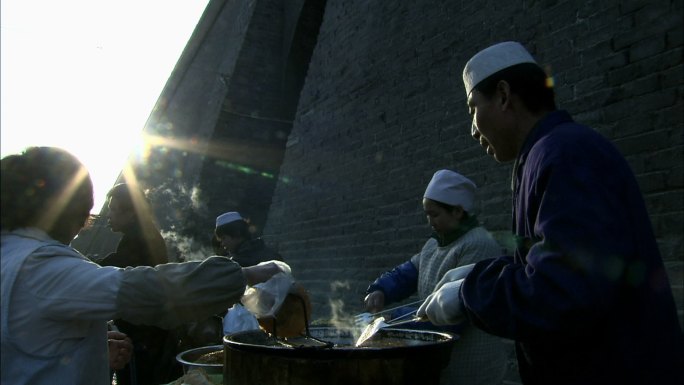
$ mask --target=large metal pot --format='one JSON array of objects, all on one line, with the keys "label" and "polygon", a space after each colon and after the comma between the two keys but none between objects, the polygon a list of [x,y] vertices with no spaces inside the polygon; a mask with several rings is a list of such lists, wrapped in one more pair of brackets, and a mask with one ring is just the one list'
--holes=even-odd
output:
[{"label": "large metal pot", "polygon": [[236,333],[224,337],[224,368],[223,375],[224,385],[250,385],[254,384],[271,385],[381,385],[438,384],[442,369],[448,364],[454,341],[456,337],[448,333],[418,330],[383,328],[362,347],[354,347],[356,336],[353,331],[328,327],[310,328],[309,337],[284,340],[276,339],[259,330]]}]

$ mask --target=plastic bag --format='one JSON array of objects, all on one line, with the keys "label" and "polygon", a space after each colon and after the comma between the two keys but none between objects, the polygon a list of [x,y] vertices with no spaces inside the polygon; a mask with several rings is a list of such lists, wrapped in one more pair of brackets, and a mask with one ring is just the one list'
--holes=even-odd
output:
[{"label": "plastic bag", "polygon": [[269,317],[274,317],[280,308],[294,284],[294,280],[289,273],[281,272],[273,276],[265,282],[257,284],[247,289],[242,297],[241,302],[248,311],[255,315],[257,319]]},{"label": "plastic bag", "polygon": [[274,318],[261,318],[257,320],[264,331],[277,337],[294,337],[302,335],[306,332],[309,318],[312,310],[309,296],[305,289],[302,285],[295,283],[286,297],[276,314]]},{"label": "plastic bag", "polygon": [[255,316],[239,303],[232,306],[227,312],[223,319],[223,333],[226,335],[243,331],[259,329],[259,324]]}]

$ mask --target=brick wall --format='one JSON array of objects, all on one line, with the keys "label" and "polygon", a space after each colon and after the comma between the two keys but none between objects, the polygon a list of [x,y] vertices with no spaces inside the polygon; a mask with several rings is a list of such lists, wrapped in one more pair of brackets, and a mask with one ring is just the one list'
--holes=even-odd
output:
[{"label": "brick wall", "polygon": [[283,57],[282,40],[283,20],[282,1],[264,0],[255,3],[249,22],[243,21],[247,26],[239,55],[232,70],[223,74],[223,80],[226,84],[226,94],[210,141],[213,150],[204,161],[200,177],[200,187],[211,218],[205,222],[205,233],[209,235],[213,232],[215,216],[227,211],[239,211],[243,216],[248,217],[257,233],[262,231],[283,153],[284,145],[291,127],[291,115],[285,114],[281,98],[282,90],[282,67]]},{"label": "brick wall", "polygon": [[[382,272],[405,261],[420,249],[430,232],[421,209],[421,196],[435,169],[452,168],[472,178],[479,186],[478,218],[496,235],[503,248],[510,248],[510,166],[496,163],[472,140],[461,77],[462,66],[475,52],[497,41],[520,40],[554,74],[558,105],[614,141],[627,158],[641,185],[675,294],[680,316],[683,320],[684,243],[684,133],[683,0],[573,1],[535,0],[518,1],[486,0],[475,2],[452,1],[282,0],[235,1],[212,0],[148,121],[146,131],[166,139],[136,170],[143,185],[155,190],[163,230],[189,229],[206,248],[215,215],[226,210],[246,211],[259,224],[265,221],[263,232],[268,243],[277,248],[312,295],[314,319],[329,319],[334,309],[347,315],[360,312],[366,286]],[[99,243],[85,236],[79,240],[88,248]],[[321,8],[326,8],[317,37],[316,28]],[[505,383],[518,383],[514,369]],[[200,206],[195,206],[194,191],[200,192]],[[174,194],[185,195],[185,200],[175,200]]]},{"label": "brick wall", "polygon": [[434,170],[451,167],[472,178],[480,186],[479,217],[506,247],[510,225],[510,165],[501,165],[486,156],[469,134],[470,125],[461,78],[462,65],[478,50],[500,40],[520,40],[554,75],[559,107],[570,111],[579,122],[590,125],[614,141],[633,167],[644,193],[682,317],[684,207],[683,190],[683,126],[682,1],[491,1],[469,2],[445,1],[415,1],[411,2],[328,0],[317,46],[313,54],[264,231],[268,241],[278,248],[313,295],[315,318],[330,318],[333,305],[344,304],[344,313],[361,312],[365,287],[383,271],[405,261],[421,247],[429,233],[420,203],[424,189]]}]

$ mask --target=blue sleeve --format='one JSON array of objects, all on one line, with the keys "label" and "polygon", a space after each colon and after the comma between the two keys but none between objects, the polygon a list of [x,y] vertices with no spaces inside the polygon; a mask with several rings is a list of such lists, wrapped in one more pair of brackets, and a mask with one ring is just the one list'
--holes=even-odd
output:
[{"label": "blue sleeve", "polygon": [[385,300],[386,304],[400,301],[408,297],[417,291],[418,275],[418,271],[411,261],[407,261],[391,270],[384,273],[369,286],[366,292],[369,293],[379,290],[383,292],[385,296]]}]

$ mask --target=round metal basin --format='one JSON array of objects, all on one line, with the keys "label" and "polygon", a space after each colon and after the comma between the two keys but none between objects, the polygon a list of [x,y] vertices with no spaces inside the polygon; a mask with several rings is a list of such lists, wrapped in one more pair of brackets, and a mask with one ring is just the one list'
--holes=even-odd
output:
[{"label": "round metal basin", "polygon": [[201,369],[208,374],[223,374],[224,361],[220,354],[225,348],[221,345],[210,345],[212,346],[201,347],[187,350],[180,353],[176,356],[176,359],[183,367],[184,374],[193,369]]},{"label": "round metal basin", "polygon": [[283,340],[274,338],[259,330],[236,333],[224,337],[225,363],[223,375],[224,385],[250,385],[254,384],[287,385],[350,385],[382,385],[438,384],[442,369],[447,366],[456,336],[452,334],[432,331],[386,328],[381,330],[360,348],[354,346],[359,331],[324,327],[310,328],[309,337],[293,338]]}]

